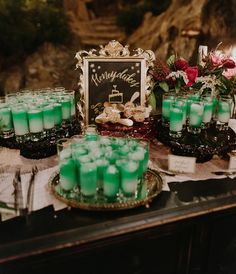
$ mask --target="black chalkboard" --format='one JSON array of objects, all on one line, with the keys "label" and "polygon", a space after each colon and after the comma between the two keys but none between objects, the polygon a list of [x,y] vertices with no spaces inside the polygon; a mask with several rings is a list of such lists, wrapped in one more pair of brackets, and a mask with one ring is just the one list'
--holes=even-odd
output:
[{"label": "black chalkboard", "polygon": [[139,97],[133,102],[137,104],[143,104],[144,97],[144,75],[146,78],[145,61],[143,58],[119,58],[121,59],[113,58],[86,58],[85,62],[86,66],[85,100],[86,102],[86,120],[88,124],[94,123],[95,117],[102,112],[104,102],[117,103],[127,103],[135,92],[139,92]]}]

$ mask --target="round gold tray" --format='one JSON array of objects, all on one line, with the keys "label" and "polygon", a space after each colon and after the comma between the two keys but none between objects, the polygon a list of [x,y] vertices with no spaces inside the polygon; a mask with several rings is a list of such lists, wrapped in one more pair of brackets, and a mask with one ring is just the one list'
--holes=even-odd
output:
[{"label": "round gold tray", "polygon": [[60,187],[59,182],[59,173],[57,172],[53,174],[49,180],[49,187],[53,195],[58,199],[66,204],[70,207],[83,209],[87,210],[98,211],[103,211],[122,210],[134,208],[141,206],[149,207],[149,203],[162,191],[163,181],[161,176],[158,172],[148,169],[144,177],[143,181],[135,198],[127,198],[121,195],[114,201],[110,202],[106,201],[103,195],[99,194],[92,198],[88,199],[83,198],[79,193],[73,192],[69,192],[65,191]]}]

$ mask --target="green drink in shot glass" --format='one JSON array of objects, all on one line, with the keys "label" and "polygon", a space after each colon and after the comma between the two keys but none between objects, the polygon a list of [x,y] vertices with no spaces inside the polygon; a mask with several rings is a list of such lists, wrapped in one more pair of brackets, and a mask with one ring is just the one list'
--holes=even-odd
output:
[{"label": "green drink in shot glass", "polygon": [[218,130],[227,130],[228,128],[228,123],[231,116],[232,105],[233,101],[231,96],[223,95],[219,97],[218,103],[217,120],[217,126]]},{"label": "green drink in shot glass", "polygon": [[194,101],[196,102],[192,102],[190,106],[190,110],[189,125],[188,130],[190,133],[197,134],[201,132],[201,126],[203,118],[204,108],[203,102],[201,101]]},{"label": "green drink in shot glass", "polygon": [[183,124],[183,105],[178,103],[179,102],[176,102],[172,104],[170,114],[170,128],[169,135],[174,138],[179,138],[182,136]]},{"label": "green drink in shot glass", "polygon": [[10,138],[14,136],[14,131],[13,127],[12,116],[11,109],[8,104],[5,103],[5,99],[1,101],[1,98],[0,101],[0,123],[2,126],[2,132],[0,132],[0,136],[1,136],[5,139]]},{"label": "green drink in shot glass", "polygon": [[111,165],[107,167],[104,172],[103,187],[103,191],[104,195],[108,201],[113,201],[117,199],[119,193],[120,185],[120,175],[119,171],[115,165]]},{"label": "green drink in shot glass", "polygon": [[14,128],[16,139],[16,140],[18,143],[22,143],[28,140],[29,138],[29,128],[28,121],[27,108],[22,104],[18,104],[13,106],[11,106],[12,111],[12,115]]},{"label": "green drink in shot glass", "polygon": [[211,96],[205,95],[207,96],[203,96],[202,99],[204,107],[204,110],[202,124],[203,122],[202,128],[208,128],[210,124],[213,114],[213,101],[212,96]]},{"label": "green drink in shot glass", "polygon": [[45,131],[46,129],[46,135],[50,136],[55,126],[54,115],[54,106],[52,104],[48,104],[48,105],[43,106],[43,126]]},{"label": "green drink in shot glass", "polygon": [[88,141],[97,141],[99,139],[98,136],[97,129],[96,125],[92,124],[87,126],[86,126],[84,131],[85,133],[85,140]]},{"label": "green drink in shot glass", "polygon": [[54,110],[54,121],[57,128],[60,128],[62,124],[62,105],[59,103],[55,103],[53,104]]},{"label": "green drink in shot glass", "polygon": [[43,130],[43,116],[41,107],[33,106],[28,109],[28,117],[29,123],[30,137],[32,141],[38,141],[44,138]]},{"label": "green drink in shot glass", "polygon": [[183,127],[186,126],[187,114],[187,97],[181,96],[180,96],[176,98],[176,106],[178,106],[182,108],[183,114]]},{"label": "green drink in shot glass", "polygon": [[90,162],[86,163],[81,163],[80,166],[79,177],[80,175],[79,181],[80,179],[80,191],[83,197],[86,198],[92,198],[96,195],[97,189],[97,167],[95,163],[93,162]]},{"label": "green drink in shot glass", "polygon": [[60,161],[60,185],[64,190],[69,191],[70,191],[74,189],[78,186],[78,182],[76,165],[73,159],[71,158],[65,158]]},{"label": "green drink in shot glass", "polygon": [[135,197],[137,193],[137,189],[139,181],[139,163],[136,161],[128,161],[127,163],[121,166],[121,188],[124,195],[124,196],[128,197],[133,198]]},{"label": "green drink in shot glass", "polygon": [[57,142],[57,152],[59,157],[60,177],[60,185],[64,190],[69,191],[74,191],[78,190],[79,180],[78,181],[77,167],[76,163],[72,157],[71,139],[67,138],[62,138],[64,139],[59,139]]},{"label": "green drink in shot glass", "polygon": [[[142,162],[143,166],[142,171],[143,173],[147,171],[149,158],[149,142],[144,140],[140,140],[138,144],[138,146],[137,146],[135,151],[139,152],[140,151],[142,155],[144,152],[144,158]],[[140,154],[140,158],[142,158],[141,156]],[[142,175],[143,177],[143,174]]]},{"label": "green drink in shot glass", "polygon": [[76,110],[75,101],[75,91],[73,90],[65,90],[64,94],[68,96],[70,96],[71,102],[71,116],[73,120],[75,117],[76,112],[75,108]]},{"label": "green drink in shot glass", "polygon": [[105,171],[109,165],[109,161],[104,158],[100,158],[102,159],[97,159],[95,163],[96,163],[97,167],[97,188],[99,192],[103,190],[104,173]]},{"label": "green drink in shot glass", "polygon": [[162,106],[162,122],[164,126],[169,126],[170,114],[170,110],[172,102],[174,102],[175,98],[173,95],[169,94],[165,94],[163,95]]},{"label": "green drink in shot glass", "polygon": [[69,124],[70,124],[71,116],[71,100],[70,96],[62,96],[60,100],[60,101],[62,108],[62,115],[63,125],[65,126]]}]

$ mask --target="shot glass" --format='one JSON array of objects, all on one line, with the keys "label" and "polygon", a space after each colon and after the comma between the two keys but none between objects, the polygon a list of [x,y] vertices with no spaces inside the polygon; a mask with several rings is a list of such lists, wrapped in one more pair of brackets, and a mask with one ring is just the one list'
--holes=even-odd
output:
[{"label": "shot glass", "polygon": [[118,197],[120,186],[120,174],[118,168],[114,165],[110,165],[105,169],[104,173],[103,188],[103,192],[104,196],[107,200],[108,201],[113,201],[117,199]]},{"label": "shot glass", "polygon": [[0,97],[0,123],[2,127],[2,131],[0,132],[0,136],[5,139],[10,138],[14,136],[14,131],[12,117],[11,109],[9,105],[5,101],[5,97]]},{"label": "shot glass", "polygon": [[65,138],[57,141],[57,150],[59,158],[60,179],[59,182],[61,187],[66,191],[78,191],[78,179],[76,163],[72,157],[71,146],[71,140],[67,138]]},{"label": "shot glass", "polygon": [[203,118],[204,108],[203,102],[201,101],[193,101],[190,106],[189,123],[188,130],[190,133],[197,134],[201,132],[201,126]]},{"label": "shot glass", "polygon": [[55,133],[55,127],[54,112],[54,108],[53,104],[47,104],[42,107],[43,119],[43,127],[46,134],[46,137],[50,137],[54,135]]},{"label": "shot glass", "polygon": [[175,98],[173,94],[167,93],[163,95],[162,106],[162,124],[165,126],[169,126],[170,116],[170,112],[171,104],[174,102]]},{"label": "shot glass", "polygon": [[221,131],[223,130],[227,130],[228,128],[228,123],[231,116],[232,105],[233,101],[231,96],[225,95],[223,95],[219,97],[218,103],[217,120],[217,129]]},{"label": "shot glass", "polygon": [[98,136],[97,129],[96,125],[93,124],[85,126],[84,130],[85,138],[88,141],[96,141],[98,140]]},{"label": "shot glass", "polygon": [[212,119],[213,113],[213,100],[212,96],[208,95],[204,95],[206,96],[202,96],[202,99],[204,107],[203,117],[202,124],[202,128],[204,129],[208,128]]},{"label": "shot glass", "polygon": [[62,107],[61,103],[55,102],[54,104],[53,102],[54,112],[53,110],[54,114],[54,120],[56,128],[56,129],[60,129],[62,125]]},{"label": "shot glass", "polygon": [[60,101],[62,109],[62,127],[68,127],[71,123],[71,97],[68,95],[63,95],[62,97],[61,95]]},{"label": "shot glass", "polygon": [[140,163],[136,161],[130,161],[130,160],[121,166],[121,188],[123,193],[125,197],[130,198],[135,198],[138,189],[140,170],[140,168],[143,169],[143,167],[140,167]]},{"label": "shot glass", "polygon": [[176,99],[176,106],[180,106],[182,108],[183,114],[183,127],[187,126],[186,125],[187,119],[187,96],[181,95],[183,96],[178,96]]},{"label": "shot glass", "polygon": [[198,91],[194,90],[187,96],[187,122],[189,122],[190,114],[190,108],[192,103],[194,102],[198,102],[200,98],[200,95]]},{"label": "shot glass", "polygon": [[104,174],[105,170],[107,169],[109,165],[109,161],[104,158],[101,158],[96,160],[97,170],[97,191],[99,192],[103,192],[103,191],[104,186],[103,188]]},{"label": "shot glass", "polygon": [[169,135],[174,138],[179,138],[182,136],[183,124],[183,105],[178,102],[176,102],[172,104],[170,112],[170,126]]},{"label": "shot glass", "polygon": [[79,178],[80,184],[80,191],[83,197],[86,198],[94,198],[97,192],[97,167],[95,163],[93,162],[89,162],[87,163],[81,163],[80,166]]},{"label": "shot glass", "polygon": [[11,105],[13,122],[16,139],[17,142],[19,143],[23,143],[29,140],[29,127],[27,110],[26,106],[23,104],[18,104],[14,105]]},{"label": "shot glass", "polygon": [[27,113],[28,113],[29,129],[30,133],[30,137],[31,141],[39,141],[43,139],[44,137],[43,117],[43,115],[41,107],[35,106],[30,106]]},{"label": "shot glass", "polygon": [[75,119],[76,110],[75,101],[75,91],[73,90],[67,90],[67,88],[64,92],[65,95],[70,96],[71,102],[71,118],[72,120]]}]

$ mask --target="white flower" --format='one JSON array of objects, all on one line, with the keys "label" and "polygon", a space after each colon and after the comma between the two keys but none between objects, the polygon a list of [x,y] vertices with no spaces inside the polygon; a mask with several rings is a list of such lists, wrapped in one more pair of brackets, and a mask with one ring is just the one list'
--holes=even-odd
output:
[{"label": "white flower", "polygon": [[215,75],[208,75],[206,76],[197,77],[196,79],[196,83],[199,82],[203,83],[202,87],[200,88],[200,92],[202,92],[206,89],[210,89],[212,95],[216,95],[217,91],[216,93],[216,87],[221,85],[222,83],[217,79]]},{"label": "white flower", "polygon": [[178,78],[183,78],[183,79],[186,85],[189,81],[187,75],[184,71],[179,71],[181,70],[169,73],[169,75],[167,75],[166,79],[173,78],[171,79],[176,80]]}]

